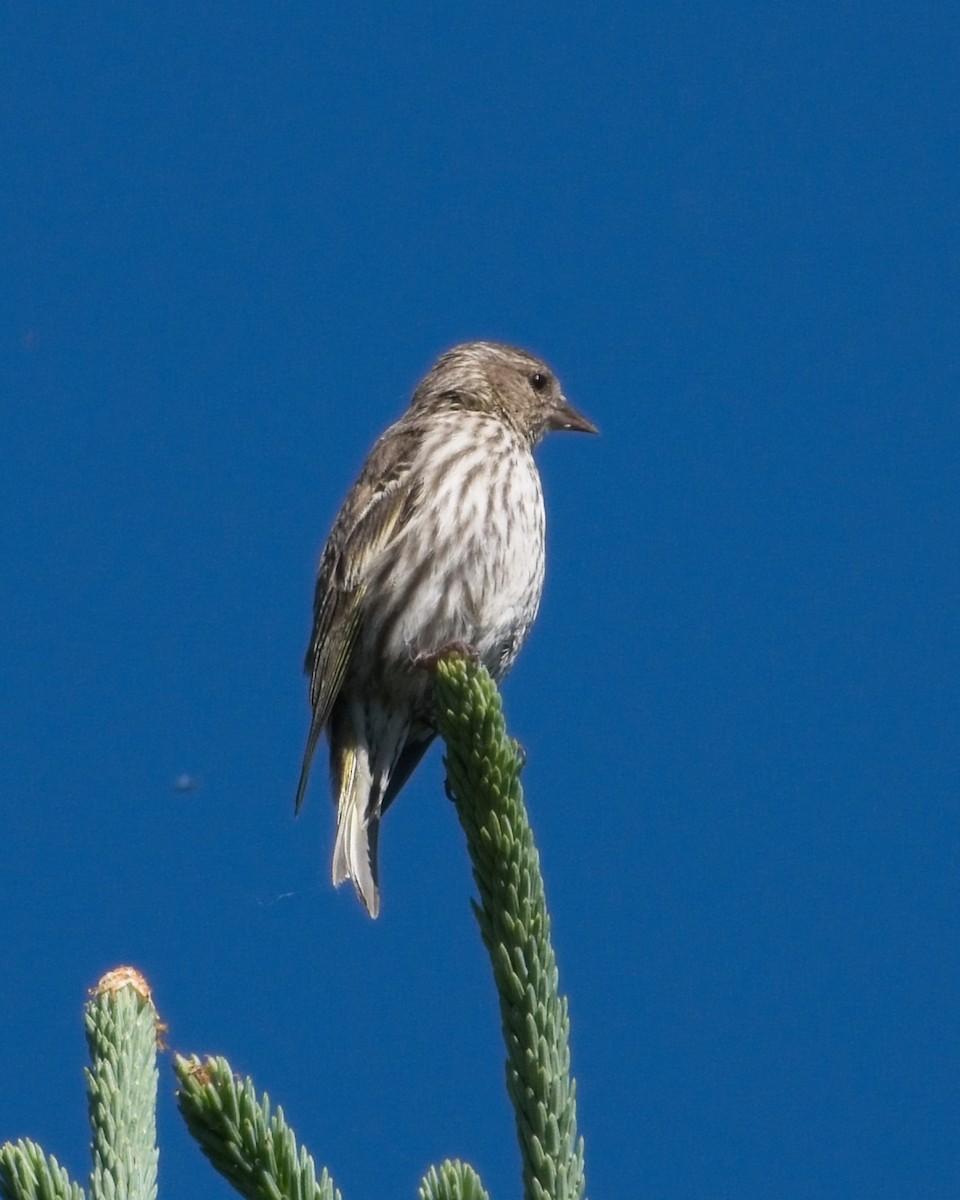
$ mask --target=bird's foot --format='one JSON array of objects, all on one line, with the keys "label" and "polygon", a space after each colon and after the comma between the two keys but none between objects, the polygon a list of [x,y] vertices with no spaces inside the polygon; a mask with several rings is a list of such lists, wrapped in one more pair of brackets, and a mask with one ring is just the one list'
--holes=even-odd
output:
[{"label": "bird's foot", "polygon": [[463,640],[454,640],[432,651],[424,652],[414,656],[413,662],[416,667],[430,671],[434,671],[441,660],[457,656],[466,658],[476,664],[481,660],[477,648]]}]

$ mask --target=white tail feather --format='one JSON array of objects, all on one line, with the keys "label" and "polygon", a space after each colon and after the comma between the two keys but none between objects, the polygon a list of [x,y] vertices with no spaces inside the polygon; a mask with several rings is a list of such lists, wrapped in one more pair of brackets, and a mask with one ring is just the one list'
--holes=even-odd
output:
[{"label": "white tail feather", "polygon": [[337,819],[337,831],[332,866],[332,881],[336,887],[349,878],[353,882],[358,894],[370,916],[375,919],[379,914],[380,900],[377,879],[377,846],[379,823],[379,803],[371,807],[372,782],[366,756],[362,751],[350,750],[343,757]]}]

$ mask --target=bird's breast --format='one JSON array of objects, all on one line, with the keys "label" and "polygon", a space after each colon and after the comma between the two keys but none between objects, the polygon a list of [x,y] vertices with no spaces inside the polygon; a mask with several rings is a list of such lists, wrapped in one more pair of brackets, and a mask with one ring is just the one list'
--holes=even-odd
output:
[{"label": "bird's breast", "polygon": [[529,448],[494,418],[479,418],[472,422],[459,421],[426,441],[415,465],[420,500],[416,513],[378,562],[367,596],[389,597],[377,625],[378,656],[408,661],[457,640],[472,644],[495,677],[506,673],[536,616],[543,584],[545,515],[539,475]]}]

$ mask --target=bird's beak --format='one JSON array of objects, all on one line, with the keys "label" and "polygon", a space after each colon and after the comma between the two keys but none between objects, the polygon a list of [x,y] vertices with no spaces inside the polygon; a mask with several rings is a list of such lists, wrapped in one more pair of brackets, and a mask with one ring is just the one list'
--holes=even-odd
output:
[{"label": "bird's beak", "polygon": [[599,432],[595,425],[574,409],[564,397],[560,396],[553,405],[548,420],[549,428],[556,431],[565,430],[596,434]]}]

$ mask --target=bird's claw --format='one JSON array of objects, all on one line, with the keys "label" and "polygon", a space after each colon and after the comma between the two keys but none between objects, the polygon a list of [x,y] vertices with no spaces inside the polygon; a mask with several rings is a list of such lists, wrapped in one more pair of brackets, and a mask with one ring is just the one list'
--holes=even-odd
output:
[{"label": "bird's claw", "polygon": [[480,658],[478,650],[471,644],[463,640],[454,640],[434,650],[422,652],[414,656],[413,661],[414,666],[425,670],[434,671],[441,660],[452,657],[462,657],[479,664]]}]

